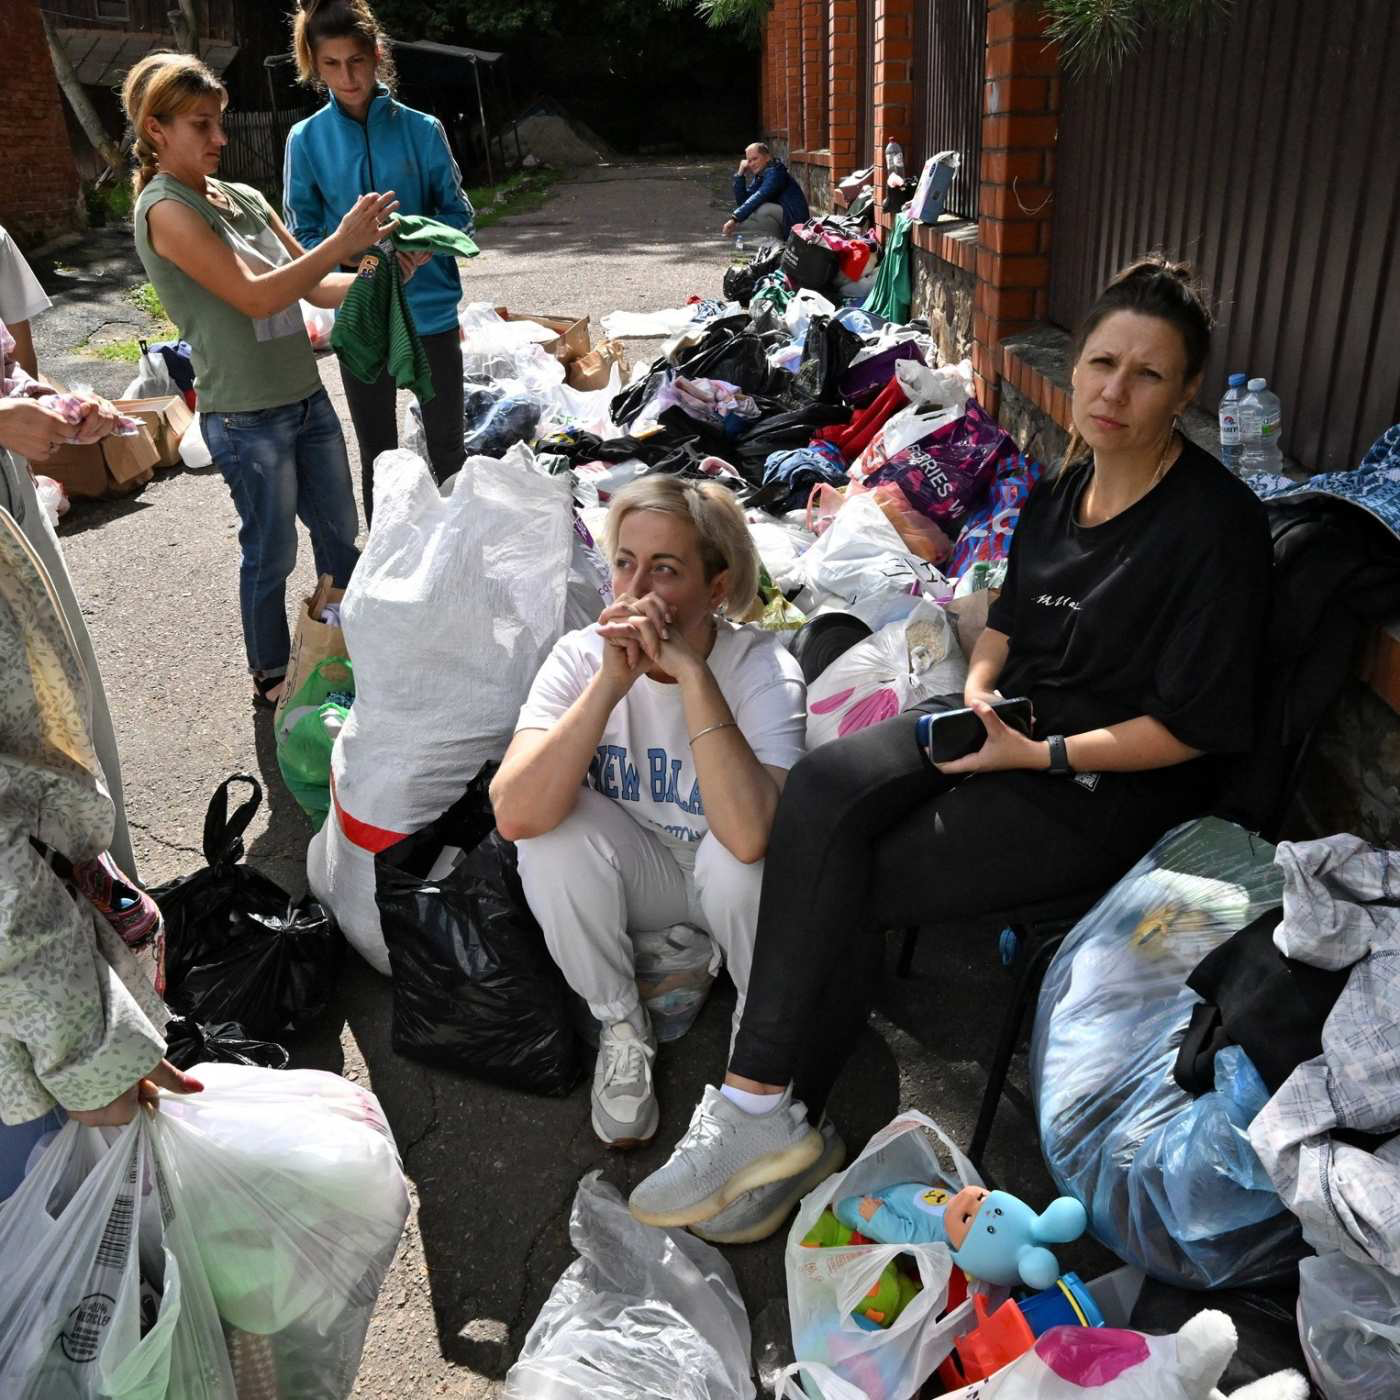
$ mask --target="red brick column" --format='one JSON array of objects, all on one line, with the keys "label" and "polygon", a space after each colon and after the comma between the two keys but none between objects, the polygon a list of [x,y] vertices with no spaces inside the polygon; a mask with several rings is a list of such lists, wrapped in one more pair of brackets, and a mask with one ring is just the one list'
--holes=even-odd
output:
[{"label": "red brick column", "polygon": [[907,151],[912,139],[913,105],[912,65],[914,0],[876,0],[874,37],[874,142],[876,150],[876,205],[883,199],[885,185],[884,146],[891,140],[897,141]]},{"label": "red brick column", "polygon": [[973,367],[979,401],[995,414],[1001,361],[998,345],[1005,336],[1047,315],[1055,148],[1060,98],[1057,50],[1043,39],[1039,7],[1019,0],[988,0],[987,35],[982,141],[977,295],[973,321]]},{"label": "red brick column", "polygon": [[859,89],[857,69],[858,55],[858,0],[830,0],[829,33],[830,73],[828,92],[828,144],[833,160],[833,185],[857,168],[859,161],[856,149],[860,116],[856,107]]},{"label": "red brick column", "polygon": [[0,149],[0,221],[20,243],[30,243],[83,225],[79,201],[79,181],[63,111],[63,103],[36,5],[21,2],[0,4],[0,51],[5,57],[4,101],[7,133]]},{"label": "red brick column", "polygon": [[826,101],[829,77],[822,53],[823,32],[828,26],[827,0],[801,0],[801,26],[803,93],[803,150],[825,150],[827,140]]},{"label": "red brick column", "polygon": [[786,55],[785,68],[785,92],[786,122],[790,151],[806,149],[806,130],[804,118],[803,79],[803,57],[801,0],[787,0],[784,17]]}]

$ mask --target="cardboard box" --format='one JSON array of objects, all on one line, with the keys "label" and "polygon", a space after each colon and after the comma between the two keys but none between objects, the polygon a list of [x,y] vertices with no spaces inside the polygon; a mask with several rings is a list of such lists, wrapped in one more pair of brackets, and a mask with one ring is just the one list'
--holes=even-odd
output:
[{"label": "cardboard box", "polygon": [[157,466],[164,468],[181,465],[179,446],[183,434],[193,421],[194,415],[181,394],[142,399],[118,400],[114,405],[122,412],[142,420],[150,431],[159,455]]},{"label": "cardboard box", "polygon": [[[36,470],[60,482],[70,496],[94,498],[131,493],[151,480],[155,466],[161,464],[161,450],[148,414],[132,414],[144,419],[140,433],[126,437],[110,436],[93,444],[64,445],[36,466]],[[131,412],[129,404],[165,404],[167,400],[118,401],[116,405],[122,412]],[[69,392],[57,381],[42,377],[43,382],[60,392]],[[180,399],[187,423],[191,415]],[[175,454],[178,461],[178,435]]]},{"label": "cardboard box", "polygon": [[529,320],[556,332],[555,338],[541,343],[546,352],[556,357],[564,364],[588,354],[591,348],[589,317],[553,316],[529,313],[513,313],[503,307],[496,307],[497,314],[504,320]]},{"label": "cardboard box", "polygon": [[566,370],[566,382],[575,389],[585,391],[600,389],[607,386],[613,365],[617,365],[622,382],[626,383],[627,365],[623,343],[619,340],[609,339],[601,342],[586,354],[567,363]]}]

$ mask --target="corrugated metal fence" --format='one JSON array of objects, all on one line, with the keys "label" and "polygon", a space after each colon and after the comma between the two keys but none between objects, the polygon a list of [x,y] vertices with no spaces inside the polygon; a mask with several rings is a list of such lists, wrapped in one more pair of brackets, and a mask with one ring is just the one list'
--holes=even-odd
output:
[{"label": "corrugated metal fence", "polygon": [[253,184],[265,189],[281,190],[285,142],[290,127],[317,109],[306,107],[293,110],[273,111],[235,111],[226,113],[223,125],[229,141],[221,156],[218,174],[223,179]]},{"label": "corrugated metal fence", "polygon": [[1283,399],[1283,450],[1312,471],[1350,468],[1380,431],[1400,418],[1400,270],[1394,267],[1400,223],[1400,121],[1387,94],[1400,64],[1400,7],[1391,0],[1236,0],[1228,20],[1203,33],[1154,38],[1112,81],[1067,79],[1057,155],[1050,317],[1069,329],[1116,267],[1155,246],[1194,262],[1218,303],[1220,328],[1200,399],[1207,406],[1219,398],[1228,371],[1265,375]]},{"label": "corrugated metal fence", "polygon": [[913,82],[915,95],[913,151],[906,156],[906,169],[916,179],[924,161],[941,150],[954,149],[962,155],[962,166],[950,189],[945,211],[968,219],[978,218],[978,191],[985,62],[987,0],[925,0],[915,6]]}]

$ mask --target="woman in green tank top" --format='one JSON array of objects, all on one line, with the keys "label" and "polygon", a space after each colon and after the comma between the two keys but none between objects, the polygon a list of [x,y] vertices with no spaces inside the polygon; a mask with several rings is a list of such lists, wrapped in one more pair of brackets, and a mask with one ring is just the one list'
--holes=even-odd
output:
[{"label": "woman in green tank top", "polygon": [[213,179],[226,138],[221,127],[227,94],[209,68],[190,55],[156,52],[131,69],[122,96],[136,139],[134,235],[143,267],[192,352],[201,430],[241,516],[240,604],[246,648],[258,703],[276,703],[290,654],[284,587],[296,560],[298,516],[311,534],[317,569],[345,587],[358,556],[354,543],[358,525],[343,433],[321,381],[300,312],[301,298],[321,307],[338,307],[354,278],[337,267],[388,232],[396,203],[392,193],[363,195],[328,238],[310,253],[302,249],[256,189]]}]

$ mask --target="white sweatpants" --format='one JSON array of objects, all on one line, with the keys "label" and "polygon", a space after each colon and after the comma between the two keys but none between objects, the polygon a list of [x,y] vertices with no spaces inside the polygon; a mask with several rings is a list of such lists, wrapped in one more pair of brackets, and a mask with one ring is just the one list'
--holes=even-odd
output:
[{"label": "white sweatpants", "polygon": [[605,1025],[628,1018],[640,1005],[630,933],[657,931],[683,922],[702,928],[716,941],[737,991],[736,1026],[747,994],[764,863],[743,864],[710,832],[694,847],[693,869],[687,867],[688,851],[676,851],[628,814],[621,804],[585,787],[570,814],[553,832],[518,842],[518,866],[526,897],[564,978]]}]

